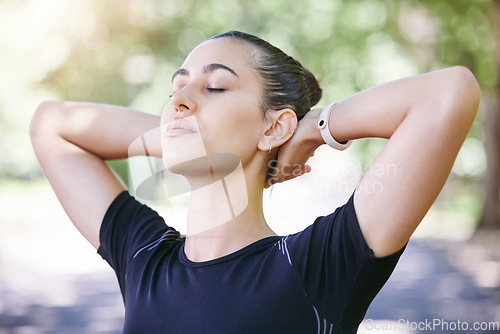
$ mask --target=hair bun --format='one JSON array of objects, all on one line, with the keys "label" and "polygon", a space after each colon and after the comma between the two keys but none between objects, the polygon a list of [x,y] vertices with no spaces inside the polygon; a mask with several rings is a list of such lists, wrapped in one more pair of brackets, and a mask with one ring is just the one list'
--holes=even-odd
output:
[{"label": "hair bun", "polygon": [[322,96],[322,90],[320,87],[319,83],[312,73],[308,70],[305,68],[303,68],[307,86],[309,90],[309,93],[310,107],[312,107],[318,103]]}]

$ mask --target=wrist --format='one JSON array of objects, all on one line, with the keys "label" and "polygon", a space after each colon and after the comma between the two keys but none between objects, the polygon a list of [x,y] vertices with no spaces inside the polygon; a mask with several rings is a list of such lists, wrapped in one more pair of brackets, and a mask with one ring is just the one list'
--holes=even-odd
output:
[{"label": "wrist", "polygon": [[333,136],[329,125],[332,111],[337,102],[333,102],[322,110],[319,117],[317,125],[324,143],[335,149],[342,151],[348,148],[352,143],[351,139],[344,142],[340,142],[336,140]]},{"label": "wrist", "polygon": [[309,111],[308,116],[308,121],[307,142],[315,149],[325,143],[322,137],[320,130],[317,125],[320,115],[324,108],[316,108]]}]

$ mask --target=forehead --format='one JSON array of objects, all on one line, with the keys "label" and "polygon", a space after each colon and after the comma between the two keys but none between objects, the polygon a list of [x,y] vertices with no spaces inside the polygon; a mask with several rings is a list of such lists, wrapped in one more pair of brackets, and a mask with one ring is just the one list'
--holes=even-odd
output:
[{"label": "forehead", "polygon": [[252,76],[257,77],[256,73],[250,62],[252,53],[252,47],[241,41],[230,38],[218,38],[220,39],[209,40],[202,43],[192,50],[183,63],[182,68],[190,70],[195,70],[203,68],[205,65],[214,63],[224,65],[231,68],[240,76]]}]

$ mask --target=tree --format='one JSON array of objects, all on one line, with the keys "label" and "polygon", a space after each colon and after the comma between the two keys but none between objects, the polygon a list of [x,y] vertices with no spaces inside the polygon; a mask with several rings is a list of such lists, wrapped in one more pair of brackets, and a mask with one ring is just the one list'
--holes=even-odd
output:
[{"label": "tree", "polygon": [[[479,224],[479,228],[500,228],[500,84],[498,80],[492,89],[493,97],[486,107],[485,128],[485,144],[487,155],[488,166],[486,175],[484,180],[485,194],[485,202],[481,219]],[[491,12],[491,20],[497,42],[496,53],[495,51],[497,69],[500,69],[500,0],[494,0]]]}]

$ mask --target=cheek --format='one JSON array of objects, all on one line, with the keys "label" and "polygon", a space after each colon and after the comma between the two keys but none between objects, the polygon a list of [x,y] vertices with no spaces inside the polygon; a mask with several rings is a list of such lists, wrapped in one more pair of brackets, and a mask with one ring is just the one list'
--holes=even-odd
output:
[{"label": "cheek", "polygon": [[[248,110],[246,117],[233,117],[239,113],[235,112],[230,116],[203,121],[204,126],[200,128],[205,146],[208,152],[219,153],[231,153],[239,156],[241,160],[245,160],[248,156],[253,154],[257,150],[257,146],[262,132],[262,119],[250,114],[253,110]],[[242,110],[243,116],[245,111]]]}]

